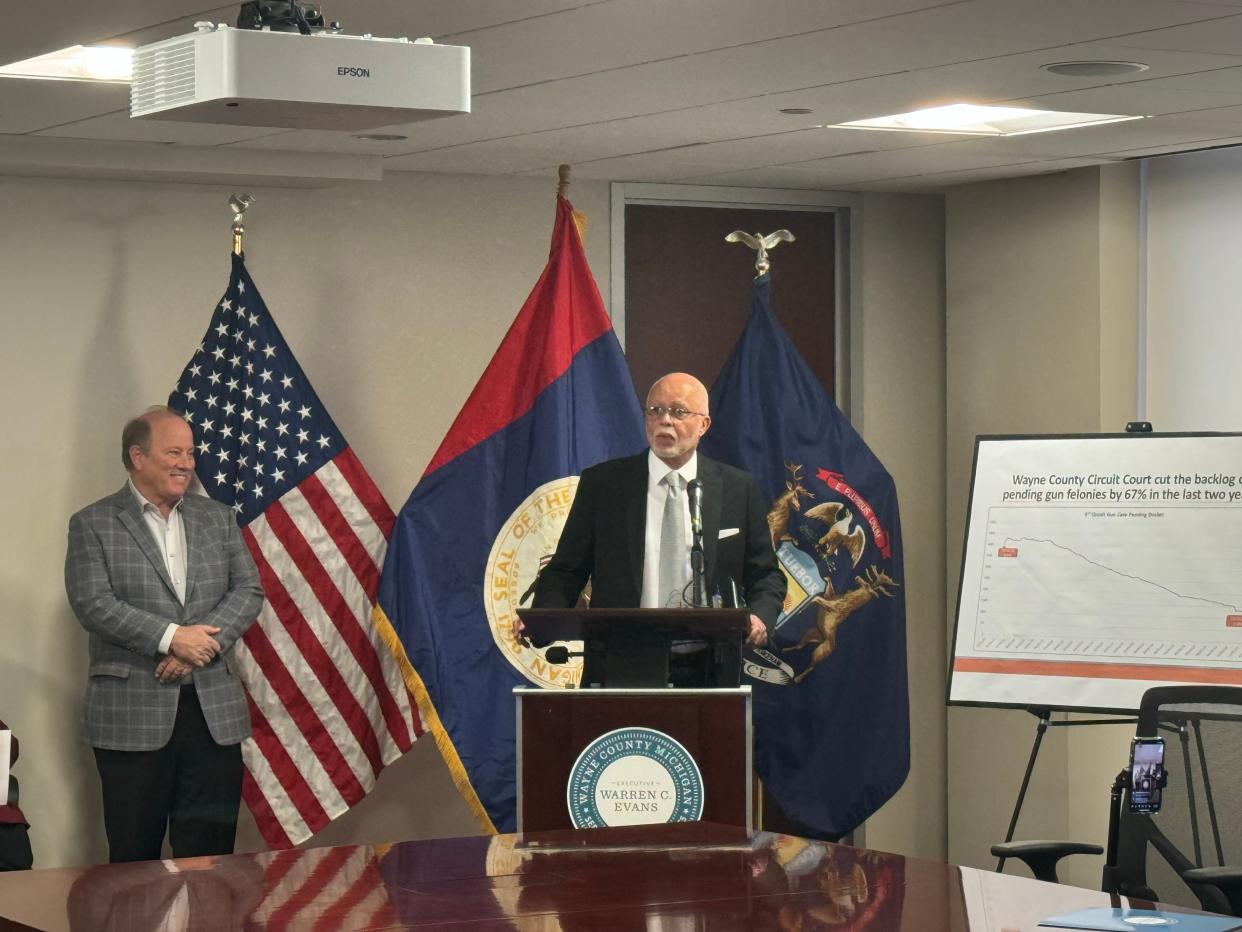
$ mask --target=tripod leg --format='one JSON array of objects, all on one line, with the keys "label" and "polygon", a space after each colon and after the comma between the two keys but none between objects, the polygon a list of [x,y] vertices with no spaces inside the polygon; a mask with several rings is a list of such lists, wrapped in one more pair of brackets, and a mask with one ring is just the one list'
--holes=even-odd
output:
[{"label": "tripod leg", "polygon": [[1118,893],[1118,882],[1117,869],[1119,838],[1119,827],[1124,788],[1128,785],[1130,776],[1128,769],[1123,769],[1116,777],[1111,789],[1106,861],[1102,873],[1101,888],[1105,893]]}]

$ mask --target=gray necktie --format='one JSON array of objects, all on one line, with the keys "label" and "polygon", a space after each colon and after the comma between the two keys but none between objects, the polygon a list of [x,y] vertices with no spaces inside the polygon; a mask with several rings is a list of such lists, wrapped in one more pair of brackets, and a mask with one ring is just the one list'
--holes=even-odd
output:
[{"label": "gray necktie", "polygon": [[662,481],[667,488],[661,527],[659,570],[659,590],[663,607],[679,607],[683,605],[683,592],[689,580],[688,552],[685,533],[685,514],[681,496],[685,481],[678,472],[672,471]]}]

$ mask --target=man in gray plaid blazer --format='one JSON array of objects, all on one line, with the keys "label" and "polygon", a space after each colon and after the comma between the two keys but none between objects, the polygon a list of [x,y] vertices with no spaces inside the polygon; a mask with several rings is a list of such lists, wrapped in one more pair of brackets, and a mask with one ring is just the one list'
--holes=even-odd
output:
[{"label": "man in gray plaid blazer", "polygon": [[82,734],[93,747],[102,785],[106,833],[112,862],[160,858],[166,828],[175,857],[232,853],[242,777],[240,742],[251,733],[247,701],[232,658],[233,647],[260,610],[264,598],[255,566],[242,540],[232,508],[187,491],[194,473],[193,438],[189,423],[168,408],[155,408],[129,422],[122,433],[122,458],[131,478],[119,491],[79,511],[70,520],[65,575],[68,598],[79,621],[89,633],[89,673]]}]

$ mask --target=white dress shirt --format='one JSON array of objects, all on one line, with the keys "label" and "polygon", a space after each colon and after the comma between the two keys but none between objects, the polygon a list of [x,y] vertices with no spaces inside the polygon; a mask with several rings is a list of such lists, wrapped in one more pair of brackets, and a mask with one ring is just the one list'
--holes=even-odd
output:
[{"label": "white dress shirt", "polygon": [[[141,509],[143,518],[164,561],[165,566],[179,601],[184,605],[187,572],[186,539],[181,513],[181,500],[173,506],[166,519],[158,507],[143,496],[130,480],[128,484]],[[161,654],[168,654],[173,637],[178,627],[177,623],[169,623],[161,639],[157,650]]]}]

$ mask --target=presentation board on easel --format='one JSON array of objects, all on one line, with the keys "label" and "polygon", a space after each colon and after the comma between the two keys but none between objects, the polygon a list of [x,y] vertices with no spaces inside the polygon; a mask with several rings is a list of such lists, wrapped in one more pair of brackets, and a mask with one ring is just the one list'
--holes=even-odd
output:
[{"label": "presentation board on easel", "polygon": [[1242,684],[1242,434],[1120,434],[1047,436],[979,436],[976,442],[949,683],[949,704],[1125,712],[1137,710],[1142,693],[1151,686],[1181,684]]}]

